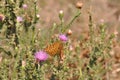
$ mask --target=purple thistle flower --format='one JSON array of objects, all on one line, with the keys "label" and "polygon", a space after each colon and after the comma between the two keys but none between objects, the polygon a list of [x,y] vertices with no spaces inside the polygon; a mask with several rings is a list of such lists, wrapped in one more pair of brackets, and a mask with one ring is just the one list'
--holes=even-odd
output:
[{"label": "purple thistle flower", "polygon": [[65,34],[61,34],[60,36],[59,34],[59,39],[62,41],[67,41],[68,39],[66,35]]},{"label": "purple thistle flower", "polygon": [[27,9],[28,5],[27,7],[27,4],[23,4],[22,8],[23,6],[23,9]]},{"label": "purple thistle flower", "polygon": [[17,22],[22,22],[23,20],[23,18],[19,16],[17,16]]},{"label": "purple thistle flower", "polygon": [[47,53],[43,51],[38,51],[40,52],[36,52],[35,55],[35,59],[40,62],[41,61],[43,61],[47,60],[48,56],[48,54]]}]

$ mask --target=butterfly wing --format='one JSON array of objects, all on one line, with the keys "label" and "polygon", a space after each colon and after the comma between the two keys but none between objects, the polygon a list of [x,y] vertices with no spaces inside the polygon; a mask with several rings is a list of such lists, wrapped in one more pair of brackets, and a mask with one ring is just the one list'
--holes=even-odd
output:
[{"label": "butterfly wing", "polygon": [[61,54],[61,53],[63,49],[63,43],[59,41],[55,42],[53,44],[49,45],[45,48],[45,50],[49,55],[53,56],[57,54]]}]

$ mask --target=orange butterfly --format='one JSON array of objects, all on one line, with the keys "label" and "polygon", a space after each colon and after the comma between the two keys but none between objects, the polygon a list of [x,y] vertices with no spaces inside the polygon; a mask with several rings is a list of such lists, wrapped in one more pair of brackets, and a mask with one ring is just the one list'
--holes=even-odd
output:
[{"label": "orange butterfly", "polygon": [[44,49],[49,55],[54,56],[58,54],[60,57],[61,60],[63,56],[63,43],[61,41],[57,41],[49,45]]}]

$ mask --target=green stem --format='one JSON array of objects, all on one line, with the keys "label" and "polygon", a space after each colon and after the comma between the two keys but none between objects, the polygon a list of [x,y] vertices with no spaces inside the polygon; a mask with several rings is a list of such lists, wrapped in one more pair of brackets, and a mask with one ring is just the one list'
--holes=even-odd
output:
[{"label": "green stem", "polygon": [[66,29],[70,28],[72,24],[75,20],[76,18],[80,16],[81,13],[80,10],[79,10],[76,15],[72,18],[68,25],[64,28],[63,32],[65,32]]}]

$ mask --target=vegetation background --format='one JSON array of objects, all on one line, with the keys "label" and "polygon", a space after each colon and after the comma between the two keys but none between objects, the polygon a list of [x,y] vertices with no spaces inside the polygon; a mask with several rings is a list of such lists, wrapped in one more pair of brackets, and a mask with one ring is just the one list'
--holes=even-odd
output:
[{"label": "vegetation background", "polygon": [[[48,0],[31,0],[27,1],[21,0],[20,1],[14,0],[0,0],[0,37],[0,79],[3,80],[60,80],[115,80],[119,80],[120,78],[120,41],[120,0]],[[40,50],[46,49],[47,44],[51,44],[55,41],[59,40],[58,35],[62,33],[66,34],[69,29],[71,32],[69,37],[67,42],[63,42],[64,48],[63,53],[64,51],[65,60],[61,63],[59,62],[59,58],[56,56],[51,59],[51,58],[46,61],[42,63],[42,62],[37,63],[37,59],[35,57],[35,53]],[[67,31],[65,27],[73,17],[74,20],[75,15],[79,13],[80,10],[80,15],[75,20],[69,28]],[[76,13],[77,9],[75,4],[79,2],[83,4],[81,9]],[[63,11],[64,17],[63,15],[61,20],[59,11]],[[53,44],[53,50],[59,49],[59,42],[56,49]],[[22,7],[23,4],[27,4],[27,9]],[[20,22],[20,17],[24,18]],[[56,50],[56,54],[60,51]],[[62,22],[63,18],[65,20]],[[62,32],[62,30],[66,30],[65,31]],[[1,18],[1,16],[5,18]],[[19,21],[18,19],[19,16]],[[109,53],[109,58],[108,56]]]}]

